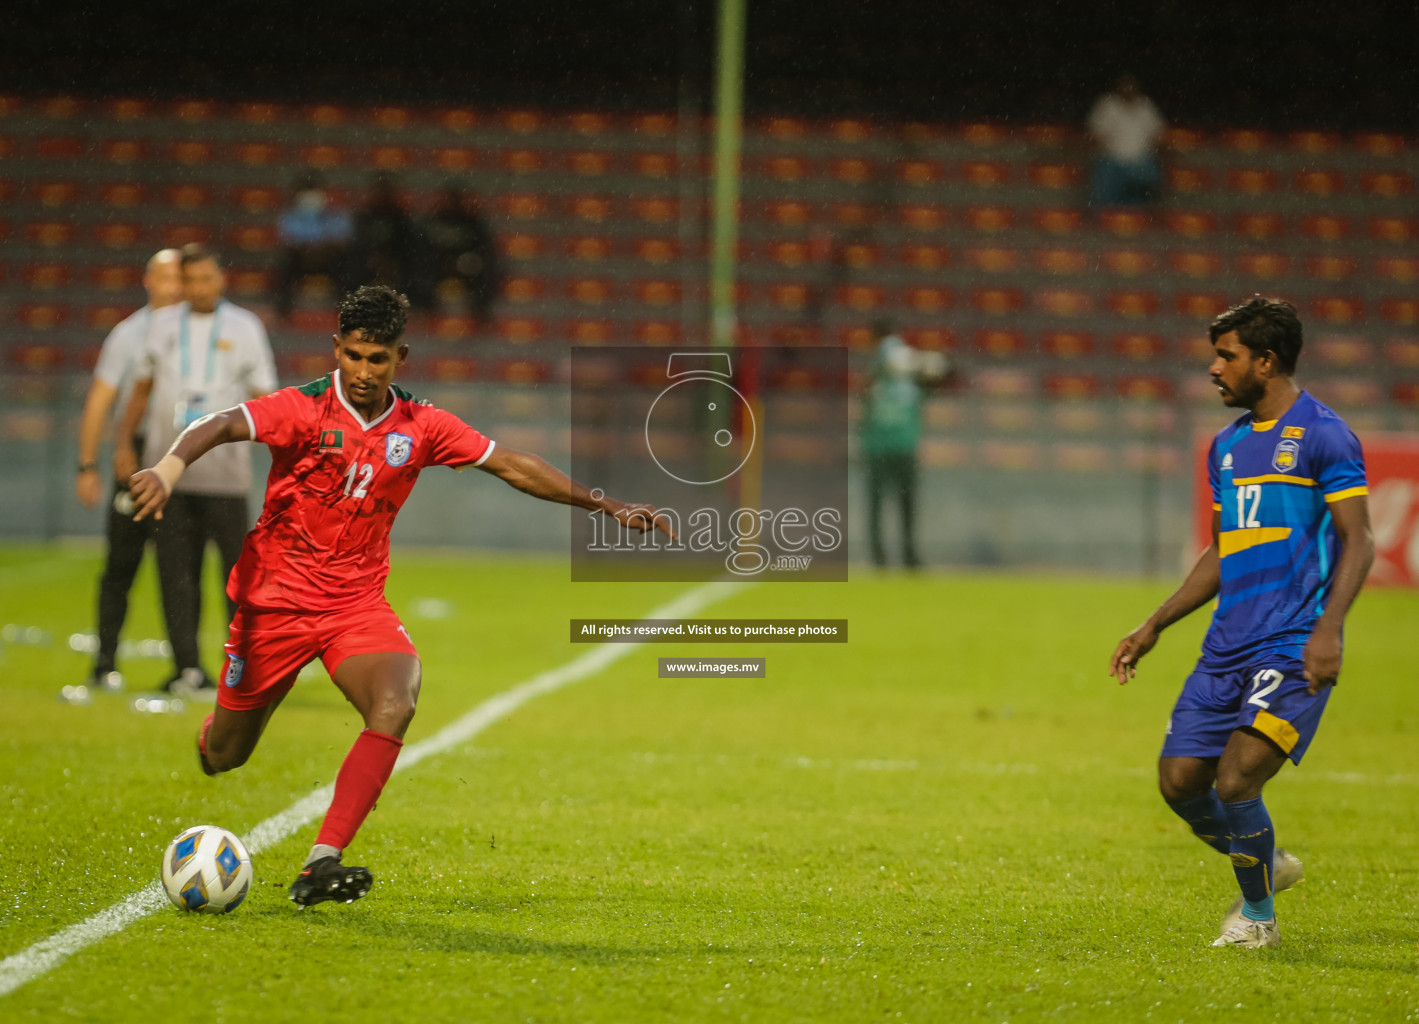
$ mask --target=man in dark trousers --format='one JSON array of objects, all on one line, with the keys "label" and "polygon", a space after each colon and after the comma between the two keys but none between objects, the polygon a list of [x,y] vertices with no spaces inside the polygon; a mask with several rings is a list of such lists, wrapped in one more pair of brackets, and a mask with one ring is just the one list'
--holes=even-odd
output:
[{"label": "man in dark trousers", "polygon": [[[277,385],[273,357],[264,327],[254,314],[222,299],[226,281],[216,252],[196,244],[183,247],[180,257],[184,302],[155,313],[146,351],[139,365],[133,396],[125,415],[119,443],[146,416],[145,465],[154,463],[183,430],[206,415],[273,391]],[[182,480],[155,531],[163,604],[176,672],[163,689],[189,696],[214,689],[200,659],[198,641],[201,607],[201,571],[207,542],[215,542],[221,556],[224,580],[237,560],[249,525],[248,498],[251,482],[249,445],[230,445]]]},{"label": "man in dark trousers", "polygon": [[[110,425],[110,413],[127,407],[138,363],[146,346],[154,315],[159,310],[177,303],[182,297],[178,250],[165,248],[149,258],[142,281],[149,301],[114,327],[103,343],[85,403],[80,426],[79,457],[75,488],[79,502],[92,509],[104,498],[105,488],[98,461],[101,442]],[[139,568],[150,532],[148,525],[134,522],[132,501],[128,491],[128,478],[137,468],[136,463],[115,461],[106,522],[105,566],[100,580],[98,599],[98,646],[88,682],[74,700],[87,700],[90,688],[118,692],[125,683],[115,664],[118,641],[128,608],[128,595]],[[142,439],[130,439],[128,447],[139,448]]]}]

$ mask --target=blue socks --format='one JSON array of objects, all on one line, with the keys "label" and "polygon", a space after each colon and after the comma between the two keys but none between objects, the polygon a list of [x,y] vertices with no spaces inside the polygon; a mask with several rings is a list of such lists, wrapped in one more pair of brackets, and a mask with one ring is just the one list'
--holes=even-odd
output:
[{"label": "blue socks", "polygon": [[1251,800],[1221,804],[1231,838],[1229,854],[1244,899],[1243,916],[1252,920],[1271,920],[1274,916],[1271,872],[1275,847],[1272,821],[1260,796]]},{"label": "blue socks", "polygon": [[1186,822],[1197,837],[1219,852],[1225,855],[1231,852],[1230,832],[1224,807],[1214,788],[1210,788],[1204,795],[1181,801],[1167,801],[1169,807]]}]

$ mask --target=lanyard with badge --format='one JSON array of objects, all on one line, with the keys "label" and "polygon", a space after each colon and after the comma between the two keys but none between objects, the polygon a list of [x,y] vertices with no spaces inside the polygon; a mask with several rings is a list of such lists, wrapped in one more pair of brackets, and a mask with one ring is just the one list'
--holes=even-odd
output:
[{"label": "lanyard with badge", "polygon": [[220,318],[223,303],[218,303],[213,312],[207,355],[204,363],[201,387],[194,387],[192,380],[192,357],[190,331],[191,306],[184,311],[180,321],[179,339],[182,392],[174,408],[174,429],[181,431],[208,413],[209,394],[214,379],[218,355],[220,332]]}]

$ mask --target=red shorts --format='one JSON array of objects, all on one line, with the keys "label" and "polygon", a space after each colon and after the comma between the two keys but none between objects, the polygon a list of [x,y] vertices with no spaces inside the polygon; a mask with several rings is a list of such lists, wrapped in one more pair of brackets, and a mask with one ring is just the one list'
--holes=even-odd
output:
[{"label": "red shorts", "polygon": [[217,702],[229,710],[250,710],[263,708],[289,691],[300,669],[319,656],[332,679],[342,661],[351,656],[374,653],[406,653],[417,657],[417,652],[402,624],[387,602],[381,598],[378,602],[339,612],[309,613],[239,609],[231,624],[223,672],[219,680]]}]

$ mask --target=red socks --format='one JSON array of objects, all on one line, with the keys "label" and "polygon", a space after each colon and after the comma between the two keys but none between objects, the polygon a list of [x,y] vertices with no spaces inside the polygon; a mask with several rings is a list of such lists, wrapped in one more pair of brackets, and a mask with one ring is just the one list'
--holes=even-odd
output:
[{"label": "red socks", "polygon": [[392,771],[403,743],[400,738],[365,728],[360,734],[341,766],[336,779],[334,796],[315,842],[342,850],[346,848],[374,806]]}]

